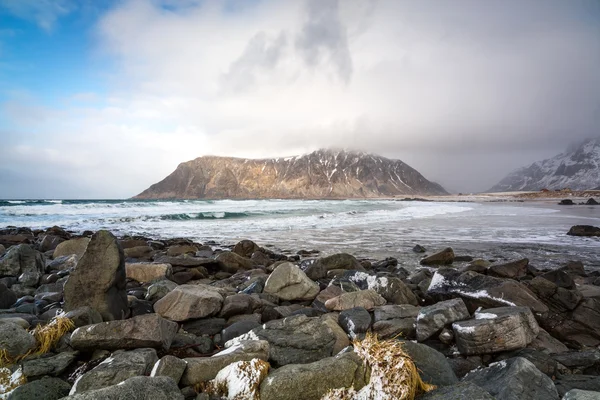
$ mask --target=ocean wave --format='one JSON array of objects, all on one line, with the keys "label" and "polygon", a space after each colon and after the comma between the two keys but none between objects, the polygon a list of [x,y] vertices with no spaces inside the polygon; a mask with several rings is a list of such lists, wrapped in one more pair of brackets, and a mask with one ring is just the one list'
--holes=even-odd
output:
[{"label": "ocean wave", "polygon": [[59,200],[0,200],[0,207],[21,206],[31,206],[48,205],[52,205],[59,204],[63,201]]}]

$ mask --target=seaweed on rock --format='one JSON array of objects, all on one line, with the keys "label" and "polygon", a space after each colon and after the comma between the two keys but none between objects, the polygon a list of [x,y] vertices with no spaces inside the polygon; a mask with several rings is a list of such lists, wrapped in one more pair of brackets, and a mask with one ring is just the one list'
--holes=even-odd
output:
[{"label": "seaweed on rock", "polygon": [[369,383],[358,391],[351,388],[341,388],[329,391],[321,400],[413,400],[416,395],[435,389],[435,386],[423,382],[414,363],[408,354],[404,351],[402,343],[394,339],[386,340],[379,340],[375,334],[368,333],[363,341],[354,341],[354,352],[358,354],[371,372]]}]

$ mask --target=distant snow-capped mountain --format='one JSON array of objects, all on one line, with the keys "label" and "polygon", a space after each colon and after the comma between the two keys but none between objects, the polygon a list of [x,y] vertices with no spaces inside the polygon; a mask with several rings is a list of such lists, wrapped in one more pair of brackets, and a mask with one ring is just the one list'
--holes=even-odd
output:
[{"label": "distant snow-capped mountain", "polygon": [[173,173],[135,197],[139,199],[165,199],[169,198],[192,199],[217,199],[308,198],[368,198],[387,197],[399,195],[442,195],[447,193],[441,186],[426,179],[417,171],[401,161],[360,152],[325,150],[320,150],[301,156],[267,159],[246,159],[226,157],[205,156],[180,164]]},{"label": "distant snow-capped mountain", "polygon": [[560,154],[553,158],[536,162],[528,167],[521,168],[511,173],[488,191],[493,192],[518,191],[535,191],[545,189],[553,190],[567,188],[574,190],[587,190],[600,189],[600,138],[584,140],[580,145],[571,148],[564,153]]}]

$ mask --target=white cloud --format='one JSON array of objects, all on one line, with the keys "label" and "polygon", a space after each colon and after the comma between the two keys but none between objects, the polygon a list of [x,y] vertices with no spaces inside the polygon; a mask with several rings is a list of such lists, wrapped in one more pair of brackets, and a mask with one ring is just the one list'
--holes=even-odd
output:
[{"label": "white cloud", "polygon": [[[597,133],[600,94],[600,30],[593,20],[585,20],[591,3],[584,1],[501,1],[417,2],[353,0],[263,1],[235,12],[216,2],[170,2],[131,0],[120,3],[102,18],[97,28],[97,41],[104,55],[115,59],[118,67],[110,76],[111,90],[103,108],[73,106],[66,114],[52,110],[53,120],[44,123],[54,129],[51,147],[85,155],[72,168],[94,179],[95,189],[107,195],[130,196],[168,174],[178,163],[205,154],[259,157],[289,155],[329,146],[353,147],[401,158],[431,178],[458,190],[484,190],[515,167],[558,152],[571,140]],[[14,105],[13,118],[28,115]]]}]

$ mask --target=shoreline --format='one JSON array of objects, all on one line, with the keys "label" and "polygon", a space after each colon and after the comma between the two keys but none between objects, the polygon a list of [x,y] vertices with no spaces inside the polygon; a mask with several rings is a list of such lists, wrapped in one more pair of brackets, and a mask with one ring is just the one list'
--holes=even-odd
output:
[{"label": "shoreline", "polygon": [[[140,393],[157,384],[173,399],[215,399],[241,389],[246,399],[296,399],[300,387],[311,387],[310,400],[338,398],[331,390],[349,391],[358,370],[365,376],[354,388],[364,392],[393,394],[396,386],[377,386],[377,380],[393,372],[372,367],[376,349],[386,348],[395,361],[408,360],[415,366],[403,371],[424,382],[451,390],[456,399],[465,398],[464,390],[494,393],[493,378],[512,376],[512,368],[522,368],[517,375],[539,383],[534,391],[554,400],[581,384],[568,379],[574,373],[597,374],[586,358],[600,343],[600,271],[587,271],[580,262],[565,263],[558,270],[543,269],[523,258],[481,259],[442,248],[424,253],[411,249],[421,268],[407,269],[395,258],[365,260],[341,253],[326,255],[312,249],[290,249],[290,255],[245,239],[231,246],[215,242],[198,243],[184,238],[117,237],[103,230],[75,237],[57,226],[43,230],[15,229],[10,236],[3,230],[0,240],[13,243],[0,253],[0,290],[0,340],[10,334],[7,357],[0,361],[12,369],[0,369],[0,376],[14,378],[16,390],[42,390],[36,386],[51,380],[66,395],[116,396],[137,386]],[[48,350],[19,347],[29,335],[23,328],[48,323],[60,330]],[[53,366],[51,370],[39,367],[40,360]],[[500,386],[513,387],[517,383],[505,380]],[[562,293],[558,300],[551,293]],[[322,370],[337,372],[323,375]]]}]

